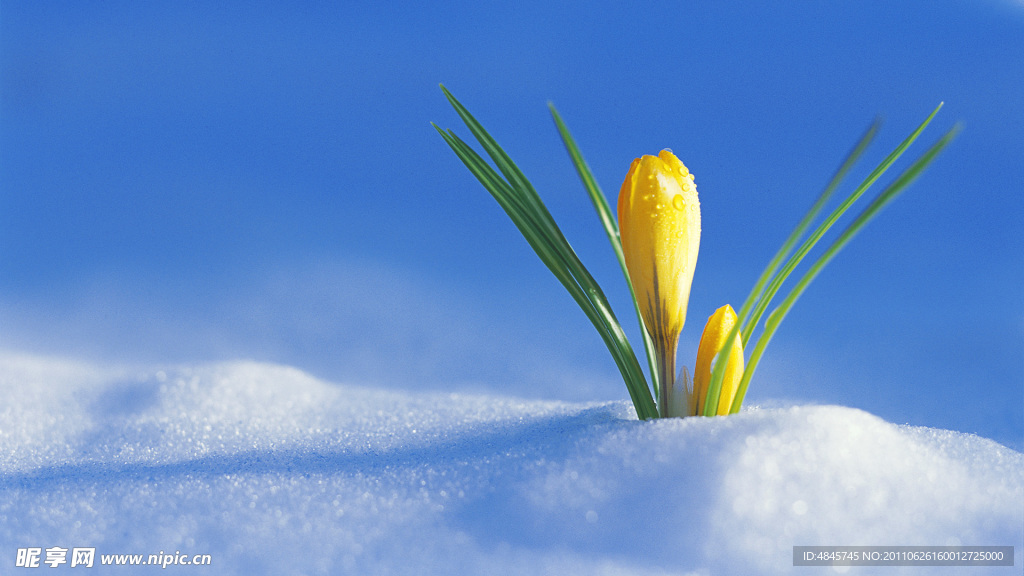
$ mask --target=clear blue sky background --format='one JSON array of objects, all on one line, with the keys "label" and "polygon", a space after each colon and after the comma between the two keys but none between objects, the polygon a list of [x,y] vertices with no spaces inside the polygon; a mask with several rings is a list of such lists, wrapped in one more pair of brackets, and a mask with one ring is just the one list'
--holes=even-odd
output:
[{"label": "clear blue sky background", "polygon": [[779,400],[847,404],[892,420],[980,434],[1024,449],[1024,193],[1024,5],[1006,0],[866,2],[684,2],[642,9],[615,2],[420,3],[4,2],[0,17],[0,348],[126,363],[169,363],[248,358],[292,364],[326,378],[397,389],[479,391],[571,400],[627,398],[626,391],[597,334],[500,211],[429,126],[431,120],[469,137],[436,86],[442,81],[481,119],[532,179],[579,253],[605,287],[637,346],[639,342],[620,272],[546,111],[549,99],[558,106],[612,201],[633,157],[669,147],[695,172],[703,210],[703,239],[679,361],[691,365],[703,320],[721,304],[739,305],[760,270],[873,117],[883,115],[883,131],[854,176],[863,176],[942,100],[947,104],[916,149],[918,153],[958,120],[966,129],[929,172],[861,235],[814,284],[775,338],[747,397],[753,403]]}]

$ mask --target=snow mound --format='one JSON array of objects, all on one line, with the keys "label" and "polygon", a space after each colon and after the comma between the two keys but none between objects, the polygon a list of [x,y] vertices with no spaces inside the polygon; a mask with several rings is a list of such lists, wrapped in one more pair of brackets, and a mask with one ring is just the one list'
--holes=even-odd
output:
[{"label": "snow mound", "polygon": [[[972,574],[1019,574],[1024,536],[1024,455],[988,440],[950,431],[894,425],[857,409],[829,405],[755,410],[725,418],[637,422],[626,403],[576,404],[448,394],[404,394],[326,383],[293,368],[249,362],[161,369],[142,373],[7,353],[0,362],[0,564],[12,566],[19,548],[80,548],[96,548],[95,573],[129,573],[126,566],[100,566],[100,555],[210,554],[211,565],[187,570],[211,574],[578,574],[615,575],[833,573],[833,568],[792,568],[793,545],[1015,545],[1016,567],[970,569]],[[949,568],[846,568],[853,574],[949,574]],[[55,572],[79,569],[62,564]]]}]

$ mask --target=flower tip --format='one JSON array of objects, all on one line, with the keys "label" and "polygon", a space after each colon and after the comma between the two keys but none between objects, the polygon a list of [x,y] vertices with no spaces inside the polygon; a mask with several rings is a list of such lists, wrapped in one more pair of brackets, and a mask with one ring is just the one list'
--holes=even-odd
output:
[{"label": "flower tip", "polygon": [[692,415],[693,411],[691,406],[692,384],[687,367],[684,364],[672,385],[673,390],[671,395],[669,395],[669,402],[666,417],[683,417]]}]

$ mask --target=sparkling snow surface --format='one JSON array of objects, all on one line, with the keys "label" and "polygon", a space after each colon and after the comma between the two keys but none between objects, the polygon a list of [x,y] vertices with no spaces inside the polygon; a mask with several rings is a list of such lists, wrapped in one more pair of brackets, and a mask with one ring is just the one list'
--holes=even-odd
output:
[{"label": "sparkling snow surface", "polygon": [[[144,374],[54,359],[1,354],[0,375],[0,566],[13,567],[18,547],[94,547],[99,554],[211,554],[212,567],[168,567],[176,573],[217,574],[836,574],[1020,574],[1024,539],[1024,455],[983,438],[942,430],[894,425],[857,409],[829,405],[751,410],[730,418],[637,422],[628,403],[574,404],[446,394],[400,394],[322,382],[294,368],[248,362],[156,369]],[[792,568],[792,545],[959,545],[1015,545],[1018,565],[1010,568]],[[51,568],[41,563],[40,573],[152,573],[157,567]]]}]

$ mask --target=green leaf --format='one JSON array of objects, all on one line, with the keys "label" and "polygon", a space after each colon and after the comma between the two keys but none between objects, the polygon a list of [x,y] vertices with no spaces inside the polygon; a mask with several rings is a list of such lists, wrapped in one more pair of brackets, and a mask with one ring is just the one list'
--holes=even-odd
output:
[{"label": "green leaf", "polygon": [[961,129],[960,125],[956,125],[931,147],[872,201],[817,260],[802,277],[779,306],[770,313],[766,322],[765,331],[755,347],[737,392],[737,398],[731,409],[731,413],[738,412],[750,380],[767,345],[783,320],[797,300],[828,263],[842,250],[865,225],[878,215],[880,211],[906,189],[935,159],[938,155],[952,140]]},{"label": "green leaf", "polygon": [[[849,172],[874,138],[880,126],[880,120],[875,120],[869,127],[840,165],[835,173],[818,198],[787,238],[783,245],[770,262],[763,272],[740,310],[739,318],[746,318],[751,308],[758,298],[763,294],[765,285],[773,276],[785,258],[789,256],[796,244],[816,218]],[[753,324],[748,321],[743,327],[741,332],[748,340],[752,335]]]},{"label": "green leaf", "polygon": [[[922,123],[865,178],[861,183],[808,237],[775,275],[757,299],[754,309],[747,318],[741,318],[737,325],[742,324],[744,332],[748,338],[761,319],[766,309],[781,287],[784,282],[822,237],[851,206],[873,185],[919,136],[942,107],[941,102]],[[704,415],[714,415],[713,406],[717,406],[725,370],[725,363],[716,363],[709,386],[708,400],[705,404]],[[738,411],[746,391],[744,383],[749,384],[749,378],[745,375],[733,403],[731,412]],[[728,350],[735,338],[735,327],[727,339],[724,350]],[[715,404],[709,403],[713,393]],[[745,348],[749,349],[749,340]]]},{"label": "green leaf", "polygon": [[635,355],[609,305],[605,295],[566,240],[538,194],[522,172],[483,127],[454,96],[441,86],[448,100],[498,168],[500,175],[453,132],[435,128],[456,154],[502,207],[540,258],[566,289],[591,321],[604,341],[623,377],[639,418],[644,419],[657,417],[656,407]]},{"label": "green leaf", "polygon": [[593,204],[619,262],[629,288],[645,346],[650,375],[655,395],[659,392],[660,382],[656,356],[653,342],[645,326],[630,278],[624,257],[618,226],[614,215],[606,197],[599,187],[589,167],[583,158],[574,139],[553,104],[549,102],[549,108],[566,148]]},{"label": "green leaf", "polygon": [[[738,336],[748,343],[752,340],[754,326],[751,320],[751,309],[764,293],[765,286],[772,278],[785,258],[790,255],[796,244],[820,213],[856,162],[862,155],[876,135],[880,126],[880,121],[875,119],[844,159],[826,186],[807,212],[793,229],[783,244],[763,271],[738,312],[737,322],[726,338],[725,350],[731,350],[734,341]],[[720,399],[722,382],[726,367],[723,363],[720,369],[713,372],[702,414],[708,416],[716,414]]]}]

